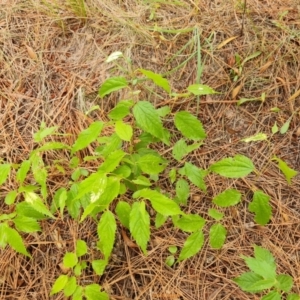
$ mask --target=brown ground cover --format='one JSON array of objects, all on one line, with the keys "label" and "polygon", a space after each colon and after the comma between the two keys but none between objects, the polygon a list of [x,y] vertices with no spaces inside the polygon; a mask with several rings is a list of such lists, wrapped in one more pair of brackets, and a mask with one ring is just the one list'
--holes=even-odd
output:
[{"label": "brown ground cover", "polygon": [[[48,126],[59,126],[61,132],[67,133],[70,145],[75,139],[71,135],[76,135],[95,119],[107,120],[107,112],[120,100],[127,96],[119,92],[101,100],[97,95],[98,89],[106,78],[123,74],[122,67],[129,75],[139,67],[166,75],[176,92],[183,92],[189,84],[195,83],[200,70],[197,66],[196,28],[200,35],[202,68],[201,82],[210,86],[222,94],[200,98],[199,117],[208,135],[204,145],[189,156],[190,161],[203,168],[222,158],[240,153],[250,157],[260,172],[259,176],[253,174],[242,180],[227,180],[211,174],[208,178],[208,190],[205,194],[195,188],[191,191],[187,212],[206,213],[212,196],[229,187],[235,187],[244,192],[243,203],[227,212],[226,221],[228,236],[225,246],[220,250],[213,250],[206,243],[198,255],[181,263],[173,270],[164,264],[168,246],[172,244],[182,248],[186,235],[169,229],[167,225],[152,231],[148,257],[143,256],[138,249],[128,247],[119,230],[111,262],[104,275],[100,277],[88,271],[81,279],[83,283],[100,283],[112,299],[260,299],[260,297],[242,292],[231,279],[248,270],[239,255],[253,255],[253,244],[260,245],[270,250],[275,257],[279,273],[290,274],[294,279],[294,293],[300,293],[300,203],[300,180],[298,175],[289,186],[272,158],[276,154],[294,169],[300,171],[300,117],[299,113],[300,67],[300,6],[298,0],[248,0],[246,10],[240,0],[186,0],[168,1],[126,0],[86,0],[85,12],[75,6],[76,1],[34,0],[0,0],[0,159],[12,163],[19,163],[26,159],[35,145],[32,136],[44,120]],[[25,242],[33,257],[32,261],[16,253],[8,247],[0,250],[0,299],[48,299],[52,284],[61,272],[59,265],[65,252],[74,250],[74,241],[79,238],[86,240],[91,249],[97,239],[96,226],[92,219],[80,224],[67,217],[57,221],[42,221],[42,233],[24,235]],[[258,188],[270,195],[273,215],[270,223],[264,227],[256,226],[247,208],[250,199],[249,188]],[[141,85],[141,99],[150,100],[158,107],[168,103],[174,112],[180,109],[196,112],[197,102],[193,96],[183,101],[170,98],[158,90],[151,92]],[[49,170],[49,187],[50,193],[67,184],[69,175]],[[8,213],[8,208],[3,201],[7,192],[18,187],[12,176],[0,189],[0,211]],[[121,61],[119,66],[105,63],[106,56],[115,51],[122,51],[131,61],[131,66]],[[269,135],[269,142],[243,143],[240,139],[261,132]],[[279,128],[293,115],[289,129],[285,134],[271,135],[271,129],[276,120]],[[240,106],[235,103],[242,98],[261,98],[265,92],[265,101],[252,101]],[[64,159],[51,152],[44,159],[49,161]],[[101,108],[88,116],[84,113],[95,104]],[[241,67],[235,59],[236,55],[248,60]],[[50,299],[64,299],[63,295],[57,294]],[[274,107],[281,108],[279,113],[271,112]],[[91,250],[90,256],[97,257],[98,253]],[[254,57],[258,50],[261,54]]]}]

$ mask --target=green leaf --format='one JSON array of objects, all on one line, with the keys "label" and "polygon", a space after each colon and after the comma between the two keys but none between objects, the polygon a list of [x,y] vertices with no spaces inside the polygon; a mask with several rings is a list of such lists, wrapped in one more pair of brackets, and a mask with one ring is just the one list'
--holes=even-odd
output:
[{"label": "green leaf", "polygon": [[19,215],[13,219],[13,221],[15,225],[17,230],[20,231],[28,233],[36,232],[41,230],[40,226],[36,219],[28,217],[21,215]]},{"label": "green leaf", "polygon": [[210,170],[222,176],[229,178],[239,178],[244,177],[251,173],[255,169],[253,164],[251,160],[245,156],[241,155],[236,155],[236,156],[228,158],[223,159],[211,165]]},{"label": "green leaf", "polygon": [[0,248],[4,249],[6,247],[7,243],[7,238],[8,240],[7,233],[6,229],[8,228],[8,224],[6,223],[0,223]]},{"label": "green leaf", "polygon": [[181,139],[177,141],[174,146],[172,152],[173,157],[178,161],[180,161],[184,156],[188,154],[187,147],[187,146],[186,142],[182,139]]},{"label": "green leaf", "polygon": [[11,164],[0,164],[0,185],[1,185],[6,181],[8,176],[10,172]]},{"label": "green leaf", "polygon": [[175,254],[178,250],[179,249],[175,246],[170,246],[168,249],[171,254]]},{"label": "green leaf", "polygon": [[293,278],[291,276],[283,274],[279,274],[281,275],[277,275],[276,278],[277,282],[276,287],[282,291],[289,293],[292,288],[293,284]]},{"label": "green leaf", "polygon": [[105,158],[110,155],[110,154],[116,150],[121,148],[122,146],[122,141],[115,132],[111,136],[107,137],[103,137],[98,139],[98,142],[103,144],[95,149],[97,154],[102,156]]},{"label": "green leaf", "polygon": [[141,128],[144,131],[149,133],[155,137],[156,137],[162,141],[167,145],[169,145],[170,144],[169,139],[164,129],[160,118],[154,107],[150,102],[146,101],[140,101],[134,106],[133,110],[133,114],[138,124]]},{"label": "green leaf", "polygon": [[132,206],[132,208],[130,214],[130,223],[129,225],[131,234],[141,248],[144,254],[146,255],[147,253],[147,244],[150,238],[150,218],[148,213],[145,208],[145,203],[143,202],[135,202]]},{"label": "green leaf", "polygon": [[76,254],[72,252],[68,252],[64,255],[63,262],[64,267],[68,268],[72,268],[78,263],[78,259]]},{"label": "green leaf", "polygon": [[204,180],[205,176],[207,175],[207,171],[201,169],[190,163],[185,163],[184,167],[179,170],[179,174],[187,176],[190,181],[195,185],[201,189],[201,190],[206,191],[206,186]]},{"label": "green leaf", "polygon": [[130,109],[133,105],[135,103],[131,100],[123,100],[119,102],[118,102],[116,106],[110,111],[108,115],[110,119],[115,120],[121,120],[128,115],[129,115],[130,111]]},{"label": "green leaf", "polygon": [[265,261],[251,257],[248,257],[242,256],[249,269],[259,275],[265,279],[272,279],[274,282],[275,285],[276,269],[276,264]]},{"label": "green leaf", "polygon": [[77,240],[76,243],[76,253],[77,257],[80,257],[86,254],[87,254],[88,251],[87,246],[85,241],[81,240]]},{"label": "green leaf", "polygon": [[183,204],[186,205],[187,203],[187,199],[188,199],[190,194],[190,190],[189,185],[187,181],[183,179],[179,179],[176,183],[176,199],[179,204]]},{"label": "green leaf", "polygon": [[16,211],[18,215],[22,215],[28,217],[33,218],[37,220],[42,220],[46,219],[45,215],[39,212],[32,207],[32,205],[24,201],[19,203],[16,206]]},{"label": "green leaf", "polygon": [[119,219],[123,226],[129,229],[129,222],[130,218],[129,218],[131,210],[131,208],[129,204],[127,202],[123,201],[119,201],[116,207],[116,213]]},{"label": "green leaf", "polygon": [[53,218],[55,218],[51,213],[42,200],[36,193],[32,192],[25,192],[24,194],[25,200],[33,209],[40,213],[50,217]]},{"label": "green leaf", "polygon": [[71,153],[73,154],[78,151],[83,149],[89,145],[91,143],[95,141],[100,134],[103,128],[104,124],[104,123],[100,121],[96,121],[92,123],[91,123],[89,127],[86,129],[80,132],[78,137],[73,145],[71,149]]},{"label": "green leaf", "polygon": [[109,300],[108,294],[104,292],[100,292],[101,286],[97,284],[90,284],[85,287],[84,294],[87,299],[88,300]]},{"label": "green leaf", "polygon": [[119,166],[112,172],[116,175],[118,175],[122,177],[123,178],[128,178],[131,174],[131,168],[127,165],[121,165]]},{"label": "green leaf", "polygon": [[158,86],[162,88],[168,93],[172,92],[171,91],[170,85],[167,79],[163,78],[160,74],[157,74],[151,71],[143,69],[139,69],[139,71],[143,74],[149,79],[150,79]]},{"label": "green leaf", "polygon": [[291,185],[291,179],[297,175],[298,173],[298,172],[290,168],[284,161],[280,159],[275,156],[273,159],[274,160],[278,162],[278,166],[281,171],[284,175],[289,185],[290,183]]},{"label": "green leaf", "polygon": [[68,281],[64,288],[64,295],[67,297],[69,297],[74,294],[75,291],[77,287],[77,283],[76,278],[75,276],[70,276],[72,277],[69,277]]},{"label": "green leaf", "polygon": [[221,249],[225,242],[227,234],[227,230],[226,229],[222,224],[218,223],[217,223],[213,225],[212,225],[209,232],[209,238],[210,246],[215,249]]},{"label": "green leaf", "polygon": [[267,140],[267,138],[268,138],[266,134],[262,133],[258,133],[258,134],[245,138],[240,141],[242,141],[247,143],[257,141]]},{"label": "green leaf", "polygon": [[283,125],[280,129],[280,133],[283,134],[285,134],[288,130],[290,126],[290,123],[292,119],[292,117],[290,117]]},{"label": "green leaf", "polygon": [[106,260],[100,259],[102,260],[93,260],[92,263],[92,267],[96,274],[99,276],[103,275],[104,272],[107,265],[108,265],[108,261]]},{"label": "green leaf", "polygon": [[176,128],[187,138],[197,141],[198,140],[202,140],[206,138],[206,134],[203,127],[201,122],[193,115],[186,111],[180,111],[175,114],[174,120]]},{"label": "green leaf", "polygon": [[300,300],[300,295],[293,293],[294,294],[290,294],[287,296],[287,300]]},{"label": "green leaf", "polygon": [[17,172],[16,177],[16,178],[20,185],[22,185],[27,175],[30,168],[31,163],[30,160],[24,160],[21,165]]},{"label": "green leaf", "polygon": [[203,228],[205,224],[205,220],[201,217],[198,215],[192,214],[188,214],[190,215],[183,215],[180,219],[176,220],[174,217],[174,225],[180,229],[187,232],[194,232],[199,230]]},{"label": "green leaf", "polygon": [[160,117],[164,117],[170,113],[171,111],[170,107],[168,106],[163,106],[156,110],[158,114]]},{"label": "green leaf", "polygon": [[279,131],[276,120],[274,124],[272,127],[272,134],[275,134]]},{"label": "green leaf", "polygon": [[5,200],[5,204],[10,205],[14,203],[16,198],[18,194],[18,192],[13,190],[14,191],[11,191],[6,195]]},{"label": "green leaf", "polygon": [[166,259],[165,261],[166,265],[170,267],[174,264],[175,260],[174,256],[173,255],[169,255]]},{"label": "green leaf", "polygon": [[116,150],[110,154],[98,169],[98,172],[102,172],[107,173],[114,171],[119,165],[126,153],[124,151],[120,150]]},{"label": "green leaf", "polygon": [[143,176],[138,176],[137,179],[131,181],[135,184],[138,185],[146,186],[150,186],[152,185],[150,181],[147,177]]},{"label": "green leaf", "polygon": [[214,197],[212,201],[213,201],[213,203],[221,207],[226,207],[233,206],[237,204],[241,201],[241,193],[238,191],[234,189],[228,189]]},{"label": "green leaf", "polygon": [[77,287],[73,295],[72,296],[72,300],[82,300],[83,298],[83,287],[81,286],[77,286]]},{"label": "green leaf", "polygon": [[181,261],[191,257],[198,253],[201,249],[203,245],[204,241],[204,236],[203,232],[199,231],[197,232],[195,232],[190,235],[185,242],[178,259],[178,261]]},{"label": "green leaf", "polygon": [[159,213],[157,213],[155,219],[155,226],[157,229],[161,227],[166,221],[168,218],[168,216],[163,215]]},{"label": "green leaf", "polygon": [[254,245],[254,256],[257,260],[261,260],[266,262],[270,264],[275,264],[275,260],[273,256],[270,251],[266,249],[256,245]]},{"label": "green leaf", "polygon": [[172,168],[169,173],[169,177],[172,184],[176,181],[176,169],[174,168]]},{"label": "green leaf", "polygon": [[271,291],[271,292],[261,298],[261,300],[280,300],[282,299],[280,294],[276,291]]},{"label": "green leaf", "polygon": [[276,279],[263,279],[261,280],[256,282],[248,288],[249,293],[250,292],[254,292],[261,291],[267,289],[269,289],[273,287],[276,281],[274,280]]},{"label": "green leaf", "polygon": [[240,288],[244,291],[253,291],[252,286],[257,282],[261,281],[263,278],[259,275],[253,272],[247,272],[245,273],[244,273],[238,277],[237,277],[232,280],[237,283]]},{"label": "green leaf", "polygon": [[13,249],[19,253],[20,253],[26,256],[31,257],[31,256],[27,251],[22,238],[18,232],[14,229],[11,228],[7,226],[5,229],[5,233],[7,237],[7,242],[10,246]]},{"label": "green leaf", "polygon": [[116,227],[116,223],[114,215],[108,210],[108,211],[104,212],[98,224],[97,230],[98,236],[100,240],[99,247],[101,251],[107,260],[110,257],[113,247],[115,241]]},{"label": "green leaf", "polygon": [[197,84],[193,84],[188,87],[187,90],[191,93],[198,96],[205,95],[218,94],[218,92],[217,92],[207,85]]},{"label": "green leaf", "polygon": [[46,127],[46,124],[43,122],[42,121],[39,131],[34,134],[33,137],[35,142],[40,142],[46,137],[53,134],[58,128],[57,126],[51,127]]},{"label": "green leaf", "polygon": [[102,98],[107,95],[115,91],[117,91],[124,88],[128,86],[128,84],[127,80],[123,77],[112,77],[108,79],[101,85],[101,86],[99,90],[99,96]]},{"label": "green leaf", "polygon": [[243,66],[246,62],[255,58],[259,56],[260,54],[261,56],[261,52],[259,51],[257,51],[252,54],[248,56],[242,61],[241,65]]},{"label": "green leaf", "polygon": [[209,209],[208,214],[211,217],[218,221],[222,219],[224,216],[224,214],[215,209]]},{"label": "green leaf", "polygon": [[164,195],[157,191],[149,189],[141,189],[143,190],[139,190],[133,194],[133,198],[136,198],[141,197],[150,200],[151,203],[153,208],[159,213],[163,215],[169,215],[169,216],[173,215],[177,215],[182,213],[178,204]]},{"label": "green leaf", "polygon": [[168,162],[159,156],[150,154],[145,154],[147,155],[142,156],[137,162],[138,165],[143,172],[147,174],[158,174],[162,172],[166,167],[167,163]]},{"label": "green leaf", "polygon": [[66,275],[60,275],[55,281],[51,290],[50,295],[53,295],[63,290],[65,287],[69,279],[70,278]]},{"label": "green leaf", "polygon": [[261,225],[265,225],[270,221],[272,213],[272,209],[270,204],[269,203],[270,197],[261,191],[259,190],[255,192],[254,191],[253,199],[254,200],[250,203],[248,208],[250,212],[255,213],[255,219],[254,217],[255,222]]},{"label": "green leaf", "polygon": [[63,149],[67,149],[71,148],[67,145],[63,143],[59,142],[48,142],[46,143],[42,146],[36,149],[37,152],[47,151],[52,150]]},{"label": "green leaf", "polygon": [[60,209],[60,213],[62,217],[63,215],[66,202],[68,196],[67,195],[67,191],[65,188],[61,188],[57,190],[54,195],[53,202],[51,208],[51,212],[54,213],[59,207]]},{"label": "green leaf", "polygon": [[126,141],[130,141],[132,137],[133,133],[133,131],[132,126],[127,124],[122,121],[116,121],[115,125],[115,129],[116,133],[122,140]]}]

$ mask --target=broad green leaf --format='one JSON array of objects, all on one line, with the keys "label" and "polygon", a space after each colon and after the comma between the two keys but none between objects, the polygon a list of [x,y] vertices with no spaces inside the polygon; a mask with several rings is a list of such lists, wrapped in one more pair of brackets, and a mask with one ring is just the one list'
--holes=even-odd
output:
[{"label": "broad green leaf", "polygon": [[120,150],[116,150],[110,154],[98,169],[98,173],[99,172],[109,173],[115,170],[119,165],[126,153],[124,151]]},{"label": "broad green leaf", "polygon": [[18,194],[18,192],[13,190],[14,191],[11,191],[6,195],[5,200],[5,204],[10,205],[14,203],[16,198]]},{"label": "broad green leaf", "polygon": [[176,181],[176,169],[174,168],[172,168],[169,173],[169,177],[172,184]]},{"label": "broad green leaf", "polygon": [[145,208],[145,203],[143,202],[135,202],[132,206],[132,208],[130,214],[130,221],[129,223],[130,231],[133,237],[141,248],[144,254],[146,255],[147,253],[147,244],[150,238],[150,218],[148,213]]},{"label": "broad green leaf", "polygon": [[203,127],[201,122],[193,115],[186,111],[180,111],[175,114],[174,120],[176,128],[187,138],[197,141],[198,140],[202,140],[206,138],[206,134]]},{"label": "broad green leaf", "polygon": [[251,286],[248,289],[249,292],[254,292],[261,291],[267,289],[269,289],[273,287],[276,281],[274,280],[276,279],[263,279],[261,280],[256,282]]},{"label": "broad green leaf", "polygon": [[175,221],[174,223],[175,227],[177,227],[182,230],[188,232],[194,232],[199,230],[203,228],[205,224],[205,220],[201,217],[199,215],[191,214],[189,215],[184,215],[179,219]]},{"label": "broad green leaf", "polygon": [[248,208],[250,212],[255,213],[255,219],[254,217],[255,222],[261,225],[266,225],[270,220],[272,213],[272,209],[270,203],[269,205],[270,196],[266,195],[266,194],[259,190],[255,192],[254,191],[253,199],[254,200],[250,203]]},{"label": "broad green leaf", "polygon": [[176,199],[179,204],[183,204],[186,205],[187,203],[187,199],[189,198],[190,194],[190,190],[189,185],[187,181],[183,179],[179,179],[176,183]]},{"label": "broad green leaf", "polygon": [[159,213],[163,215],[170,215],[168,216],[174,215],[183,214],[182,213],[178,204],[164,195],[157,191],[149,189],[141,189],[143,190],[139,190],[133,194],[133,198],[136,198],[141,197],[150,200],[151,203],[153,208]]},{"label": "broad green leaf", "polygon": [[256,245],[254,245],[254,256],[257,260],[261,260],[266,262],[270,264],[275,264],[275,260],[273,256],[270,251],[266,249]]},{"label": "broad green leaf", "polygon": [[40,213],[50,217],[53,218],[55,218],[51,213],[42,200],[36,193],[32,192],[26,192],[24,193],[25,199],[25,201],[35,210]]},{"label": "broad green leaf", "polygon": [[77,240],[76,243],[76,253],[77,257],[80,257],[86,254],[87,254],[88,251],[86,242],[82,240]]},{"label": "broad green leaf", "polygon": [[137,179],[131,181],[135,184],[138,185],[146,186],[150,186],[152,185],[150,181],[147,177],[140,175],[142,176],[138,176]]},{"label": "broad green leaf", "polygon": [[203,245],[204,241],[204,236],[203,232],[199,231],[197,232],[195,232],[190,235],[185,242],[178,259],[178,261],[181,261],[191,257],[198,253],[201,249]]},{"label": "broad green leaf", "polygon": [[188,87],[187,90],[191,93],[198,96],[205,95],[218,94],[218,92],[217,92],[213,89],[207,85],[197,84],[193,84]]},{"label": "broad green leaf", "polygon": [[171,91],[170,85],[167,79],[163,78],[160,74],[157,74],[151,71],[142,69],[140,69],[138,70],[148,78],[152,80],[156,85],[162,88],[168,93],[172,92]]},{"label": "broad green leaf", "polygon": [[66,275],[60,275],[55,281],[51,290],[50,295],[53,295],[63,290],[65,287],[69,279],[70,278]]},{"label": "broad green leaf", "polygon": [[102,194],[104,191],[106,187],[107,183],[107,179],[106,175],[102,172],[97,172],[92,174],[78,184],[78,190],[74,199],[79,199],[83,196],[88,193],[93,193],[91,192]]},{"label": "broad green leaf", "polygon": [[144,131],[149,133],[163,142],[168,145],[170,144],[169,140],[164,129],[160,118],[154,107],[150,102],[146,101],[140,101],[134,106],[133,110],[133,114],[138,124],[141,128]]},{"label": "broad green leaf", "polygon": [[264,279],[259,275],[253,272],[247,272],[245,273],[244,273],[238,277],[237,277],[232,280],[237,283],[240,288],[244,291],[253,291],[253,289],[251,288],[255,283],[260,281]]},{"label": "broad green leaf", "polygon": [[68,281],[64,288],[64,295],[67,297],[69,297],[74,294],[75,291],[77,287],[77,283],[76,278],[75,276],[70,276],[72,277],[69,277]]},{"label": "broad green leaf", "polygon": [[129,218],[131,210],[131,208],[129,204],[127,202],[123,201],[119,201],[116,207],[116,213],[119,219],[123,226],[129,229],[129,222],[130,218]]},{"label": "broad green leaf", "polygon": [[258,141],[267,140],[267,138],[268,138],[266,134],[262,133],[258,133],[258,134],[242,139],[241,141],[246,142],[246,143]]},{"label": "broad green leaf", "polygon": [[22,201],[16,205],[16,213],[20,216],[22,215],[27,217],[36,219],[37,220],[42,220],[46,219],[45,215],[41,213],[34,209],[32,205],[24,201]]},{"label": "broad green leaf", "polygon": [[71,153],[73,154],[78,151],[83,149],[89,145],[91,143],[95,141],[100,134],[103,128],[104,124],[104,123],[100,121],[96,121],[92,123],[91,123],[89,127],[86,129],[80,132],[78,137],[73,145],[71,149]]},{"label": "broad green leaf", "polygon": [[116,228],[116,223],[114,215],[108,210],[109,211],[104,212],[98,224],[97,231],[100,242],[98,246],[105,257],[105,260],[109,258],[111,254],[115,240]]},{"label": "broad green leaf", "polygon": [[274,263],[270,263],[266,261],[262,261],[262,260],[251,257],[248,257],[242,256],[249,269],[259,275],[265,279],[272,279],[274,282],[275,285],[276,269],[276,264]]},{"label": "broad green leaf", "polygon": [[128,86],[128,84],[127,80],[123,77],[112,77],[108,79],[101,85],[101,86],[99,90],[99,96],[102,98],[107,95],[115,91],[117,91],[124,88]]},{"label": "broad green leaf", "polygon": [[92,284],[85,286],[84,293],[84,294],[87,300],[109,300],[108,294],[104,292],[100,292],[101,286],[97,284]]},{"label": "broad green leaf", "polygon": [[224,217],[224,213],[222,213],[215,209],[209,209],[208,214],[211,217],[218,221],[220,220]]},{"label": "broad green leaf", "polygon": [[280,133],[282,134],[285,134],[288,130],[290,126],[290,123],[292,119],[292,117],[288,119],[283,125],[280,129]]},{"label": "broad green leaf", "polygon": [[8,214],[3,214],[5,213],[0,214],[0,221],[12,220],[17,214],[15,213],[17,212],[15,212]]},{"label": "broad green leaf", "polygon": [[177,141],[174,146],[172,152],[173,157],[178,161],[179,161],[185,156],[188,154],[187,147],[187,146],[186,142],[182,139],[181,139]]},{"label": "broad green leaf", "polygon": [[187,176],[190,181],[195,185],[201,189],[201,190],[206,191],[206,185],[204,181],[205,176],[207,175],[207,171],[201,169],[190,163],[185,163],[184,167],[179,170],[179,174]]},{"label": "broad green leaf", "polygon": [[123,56],[122,52],[118,51],[116,51],[112,53],[107,57],[108,58],[104,61],[107,63],[111,62]]},{"label": "broad green leaf", "polygon": [[209,232],[209,238],[210,246],[215,249],[221,249],[224,244],[225,240],[226,240],[227,232],[226,228],[221,224],[219,223],[215,223],[217,224],[212,225]]},{"label": "broad green leaf", "polygon": [[83,298],[83,287],[81,286],[77,286],[77,287],[73,295],[72,296],[72,300],[82,300]]},{"label": "broad green leaf", "polygon": [[274,124],[272,127],[272,134],[275,134],[279,131],[276,120]]},{"label": "broad green leaf", "polygon": [[129,115],[130,111],[130,109],[133,105],[135,103],[131,100],[124,100],[119,102],[118,102],[116,106],[110,111],[108,115],[110,119],[115,120],[121,120],[128,115]]},{"label": "broad green leaf", "polygon": [[165,261],[166,265],[170,267],[174,264],[175,260],[175,257],[173,255],[169,255],[166,259]]},{"label": "broad green leaf", "polygon": [[41,228],[39,224],[36,219],[28,217],[21,215],[19,215],[13,219],[13,221],[17,230],[20,231],[28,233],[34,232],[41,231]]},{"label": "broad green leaf", "polygon": [[17,181],[18,179],[19,184],[21,184],[22,185],[27,175],[30,168],[31,163],[30,160],[24,160],[21,165],[17,172],[16,177]]},{"label": "broad green leaf", "polygon": [[289,293],[292,288],[293,284],[293,278],[291,276],[284,274],[279,274],[281,275],[277,275],[276,278],[277,282],[276,287],[282,291]]},{"label": "broad green leaf", "polygon": [[64,267],[68,268],[72,268],[78,263],[78,259],[76,254],[72,252],[68,252],[64,255],[63,262]]},{"label": "broad green leaf", "polygon": [[7,233],[6,229],[9,227],[7,223],[0,223],[0,248],[4,249],[7,245]]},{"label": "broad green leaf", "polygon": [[300,300],[300,295],[293,293],[294,294],[290,294],[287,296],[287,300]]},{"label": "broad green leaf", "polygon": [[278,162],[278,166],[281,171],[284,175],[289,185],[290,183],[291,185],[291,179],[297,175],[298,173],[298,172],[290,168],[284,161],[280,159],[275,156],[273,159],[274,160]]},{"label": "broad green leaf", "polygon": [[170,107],[168,106],[163,106],[156,110],[158,114],[160,117],[164,117],[170,113],[171,111]]},{"label": "broad green leaf", "polygon": [[39,152],[53,150],[63,149],[67,149],[71,148],[67,145],[63,143],[59,142],[48,142],[46,143],[40,147],[35,150],[35,151]]},{"label": "broad green leaf", "polygon": [[5,229],[5,233],[7,237],[7,242],[10,246],[13,249],[17,252],[18,252],[26,256],[31,257],[31,256],[27,251],[22,238],[18,232],[14,229],[11,228],[7,226]]},{"label": "broad green leaf", "polygon": [[31,163],[31,167],[34,178],[38,184],[39,183],[41,186],[41,194],[45,199],[47,196],[47,184],[46,184],[48,173],[40,153],[36,152],[33,152],[31,155],[30,159]]},{"label": "broad green leaf", "polygon": [[233,206],[237,204],[241,201],[241,193],[238,191],[234,189],[228,189],[214,197],[212,201],[213,201],[213,203],[221,207],[226,207]]},{"label": "broad green leaf", "polygon": [[33,137],[35,142],[40,142],[46,137],[53,134],[58,128],[57,126],[51,127],[46,127],[46,124],[43,122],[42,121],[39,131],[34,134]]},{"label": "broad green leaf", "polygon": [[[122,145],[122,140],[118,137],[119,136],[115,133],[108,137],[104,137],[103,141],[102,139],[103,144],[100,146],[96,148],[96,153],[104,157],[105,158],[107,158],[110,154],[118,149],[121,149]],[[99,142],[101,142],[101,140],[98,139]]]},{"label": "broad green leaf", "polygon": [[175,246],[172,246],[168,247],[168,249],[171,254],[175,254],[178,250],[179,249]]},{"label": "broad green leaf", "polygon": [[1,185],[6,181],[8,176],[10,172],[11,166],[11,164],[0,164],[0,185]]},{"label": "broad green leaf", "polygon": [[210,170],[222,176],[229,178],[239,178],[244,177],[251,173],[255,169],[253,164],[251,160],[245,156],[241,155],[236,155],[236,156],[228,158],[223,159],[217,162],[210,166]]},{"label": "broad green leaf", "polygon": [[276,291],[272,291],[270,292],[266,295],[261,298],[261,300],[280,300],[282,299],[280,294]]},{"label": "broad green leaf", "polygon": [[125,165],[121,165],[116,168],[113,172],[115,175],[118,175],[122,177],[123,178],[128,178],[131,174],[131,168],[127,165],[123,164]]},{"label": "broad green leaf", "polygon": [[159,213],[157,213],[155,219],[155,226],[157,229],[161,227],[166,221],[168,218],[168,216],[163,215]]},{"label": "broad green leaf", "polygon": [[147,174],[158,174],[162,172],[165,169],[167,165],[167,161],[159,156],[150,154],[145,154],[147,155],[142,156],[137,162],[138,165],[143,172]]},{"label": "broad green leaf", "polygon": [[126,141],[130,141],[132,137],[133,133],[133,131],[132,126],[127,124],[122,121],[116,121],[115,125],[115,129],[116,133],[122,140]]},{"label": "broad green leaf", "polygon": [[103,275],[104,272],[107,265],[108,265],[108,261],[106,260],[100,259],[102,260],[93,260],[92,263],[92,267],[96,274],[100,276]]}]

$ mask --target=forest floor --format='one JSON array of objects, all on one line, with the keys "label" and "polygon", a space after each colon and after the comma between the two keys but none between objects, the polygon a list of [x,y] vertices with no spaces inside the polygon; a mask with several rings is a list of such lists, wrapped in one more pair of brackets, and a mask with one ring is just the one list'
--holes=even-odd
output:
[{"label": "forest floor", "polygon": [[[113,300],[122,299],[204,299],[261,299],[256,295],[243,292],[231,279],[248,270],[240,255],[253,255],[253,244],[267,248],[275,256],[278,273],[290,274],[294,280],[293,293],[300,293],[300,176],[295,176],[290,186],[272,158],[276,155],[296,171],[300,170],[300,8],[299,0],[248,0],[246,4],[240,0],[154,0],[86,0],[85,11],[75,6],[82,1],[36,0],[0,0],[0,160],[15,164],[25,161],[34,147],[33,133],[37,132],[42,120],[49,126],[59,126],[61,132],[76,135],[94,120],[107,120],[107,113],[119,101],[127,97],[122,90],[100,100],[97,92],[104,80],[112,76],[130,76],[137,69],[141,68],[162,74],[170,81],[173,91],[184,93],[187,87],[200,78],[202,83],[210,86],[221,94],[200,97],[198,116],[207,132],[207,138],[203,146],[189,155],[189,159],[202,168],[225,157],[243,154],[250,158],[261,175],[252,174],[243,180],[221,179],[217,176],[209,175],[208,190],[205,194],[194,187],[191,191],[187,210],[201,214],[207,211],[209,199],[229,186],[236,186],[243,194],[243,203],[227,212],[225,222],[229,234],[222,250],[212,250],[207,242],[198,254],[171,269],[164,263],[168,246],[172,244],[181,247],[187,236],[173,233],[165,226],[152,230],[149,255],[145,256],[136,248],[129,248],[119,231],[112,260],[103,276],[89,275],[81,281],[98,282]],[[69,218],[41,222],[42,232],[24,235],[25,242],[33,257],[29,259],[8,247],[0,250],[0,299],[48,299],[52,285],[61,272],[60,265],[65,252],[74,250],[74,240],[82,238],[91,246],[97,239],[95,222],[89,219],[80,224]],[[272,219],[264,228],[255,224],[251,213],[246,209],[251,197],[248,187],[260,189],[271,197]],[[141,84],[141,99],[150,100],[157,107],[167,104],[175,111],[184,109],[195,113],[197,105],[195,96],[182,101],[174,99],[159,90],[149,90]],[[60,175],[49,169],[50,192],[68,183],[70,174]],[[7,192],[17,187],[17,182],[11,178],[0,188],[0,212],[7,212],[8,208],[3,200]],[[121,51],[128,61],[118,60],[118,65],[104,62],[113,51]],[[247,143],[240,140],[258,133],[265,133],[269,140]],[[290,119],[289,129],[272,135],[274,123],[280,128]],[[237,101],[244,98],[252,99],[238,107]],[[88,115],[84,114],[95,105],[101,107]],[[63,294],[56,294],[51,299],[64,299]],[[57,161],[65,159],[58,156]],[[197,46],[197,35],[200,42]]]}]

